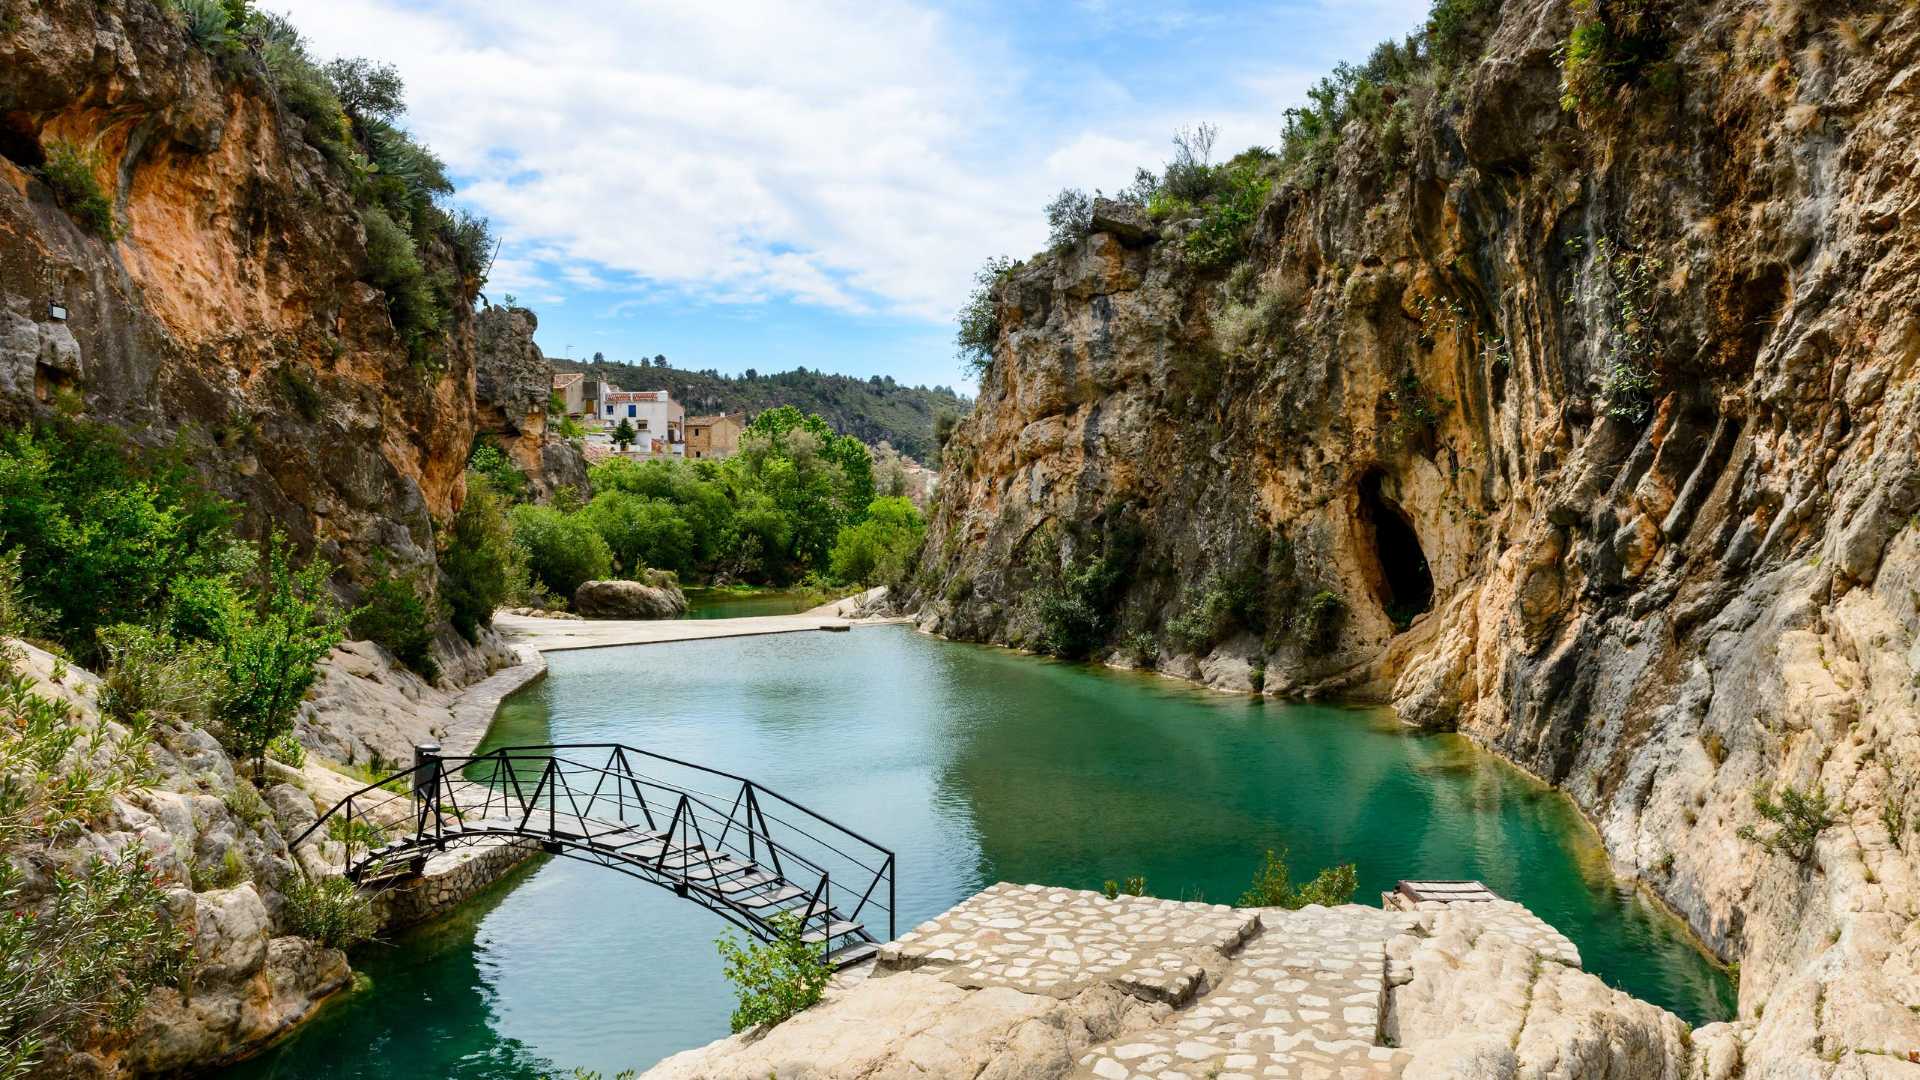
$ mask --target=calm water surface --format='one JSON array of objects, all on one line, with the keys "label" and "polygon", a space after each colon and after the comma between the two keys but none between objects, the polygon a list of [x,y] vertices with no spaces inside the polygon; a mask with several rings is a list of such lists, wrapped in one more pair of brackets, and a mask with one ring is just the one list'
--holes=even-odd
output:
[{"label": "calm water surface", "polygon": [[795,614],[804,612],[818,605],[820,601],[816,594],[781,590],[764,590],[744,592],[690,588],[685,590],[689,606],[682,619],[712,619]]},{"label": "calm water surface", "polygon": [[[810,633],[550,654],[551,676],[508,701],[491,742],[624,741],[749,776],[892,847],[898,855],[901,931],[999,879],[1095,889],[1104,879],[1145,874],[1152,894],[1232,902],[1245,887],[1266,847],[1287,846],[1298,878],[1338,859],[1358,862],[1363,902],[1404,877],[1477,877],[1556,924],[1577,943],[1589,970],[1696,1023],[1729,1015],[1728,984],[1668,919],[1611,879],[1603,852],[1565,799],[1453,737],[1410,734],[1381,712],[1270,702],[1198,691],[1167,681],[936,641],[899,626]],[[654,887],[572,860],[550,860],[522,873],[455,917],[355,956],[373,985],[331,1008],[277,1051],[230,1074],[248,1077],[523,1077],[582,1067],[613,1073],[725,1035],[732,1001],[713,948],[721,918]]]}]

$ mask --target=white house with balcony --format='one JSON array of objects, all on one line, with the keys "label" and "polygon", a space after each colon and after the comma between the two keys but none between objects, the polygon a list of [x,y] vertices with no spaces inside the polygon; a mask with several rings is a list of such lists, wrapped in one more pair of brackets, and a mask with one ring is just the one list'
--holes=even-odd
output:
[{"label": "white house with balcony", "polygon": [[599,399],[599,421],[609,433],[624,420],[634,428],[636,438],[629,455],[640,457],[664,456],[685,457],[685,410],[683,405],[672,400],[668,391],[656,391],[608,391]]}]

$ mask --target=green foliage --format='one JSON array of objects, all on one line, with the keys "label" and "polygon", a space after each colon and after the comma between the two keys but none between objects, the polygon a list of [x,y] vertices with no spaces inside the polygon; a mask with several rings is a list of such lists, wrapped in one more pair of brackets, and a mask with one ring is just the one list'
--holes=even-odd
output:
[{"label": "green foliage", "polygon": [[369,900],[344,878],[330,877],[318,881],[302,880],[295,883],[285,892],[285,919],[290,933],[314,940],[329,948],[346,949],[372,939],[378,928],[378,923]]},{"label": "green foliage", "polygon": [[1218,269],[1230,264],[1245,254],[1247,238],[1272,186],[1272,181],[1265,171],[1266,159],[1258,153],[1251,152],[1222,167],[1216,193],[1201,205],[1200,223],[1181,240],[1183,251],[1190,264],[1201,269]]},{"label": "green foliage", "polygon": [[119,231],[112,204],[97,178],[106,166],[97,150],[83,149],[71,142],[50,140],[47,146],[45,159],[39,171],[58,205],[88,231],[106,240],[115,240]]},{"label": "green foliage", "polygon": [[1670,49],[1663,0],[1574,0],[1575,23],[1562,50],[1562,108],[1586,118],[1608,115],[1615,111],[1629,89],[1658,79]]},{"label": "green foliage", "polygon": [[628,450],[638,439],[638,433],[628,418],[622,417],[611,434],[612,441],[623,451]]},{"label": "green foliage", "polygon": [[1049,229],[1049,246],[1055,249],[1063,249],[1071,246],[1088,235],[1092,227],[1092,200],[1084,191],[1074,188],[1063,188],[1045,208]]},{"label": "green foliage", "polygon": [[1145,895],[1146,877],[1135,875],[1120,881],[1109,879],[1103,882],[1102,889],[1103,895],[1108,899],[1116,899],[1122,895],[1138,897]]},{"label": "green foliage", "polygon": [[98,696],[103,715],[133,730],[143,730],[156,721],[178,728],[205,723],[221,688],[216,646],[204,641],[179,641],[162,631],[125,624],[101,632],[107,660]]},{"label": "green foliage", "polygon": [[[1582,275],[1585,288],[1602,308],[1604,368],[1600,385],[1608,414],[1618,420],[1636,425],[1645,423],[1652,415],[1658,385],[1655,372],[1665,351],[1655,334],[1654,303],[1665,261],[1627,248],[1602,235],[1593,241],[1592,257]],[[1578,252],[1582,241],[1569,240],[1569,247]]]},{"label": "green foliage", "polygon": [[1420,381],[1417,373],[1410,366],[1404,369],[1386,395],[1390,413],[1387,434],[1396,445],[1420,445],[1434,437],[1440,423],[1453,404],[1451,399],[1433,393]]},{"label": "green foliage", "polygon": [[485,478],[492,492],[511,503],[525,499],[529,484],[528,478],[497,445],[483,442],[474,446],[468,462],[468,470]]},{"label": "green foliage", "polygon": [[291,567],[286,543],[277,536],[268,546],[264,587],[257,602],[236,605],[229,611],[219,656],[224,682],[215,711],[224,744],[236,758],[252,758],[256,778],[263,774],[267,746],[292,731],[299,703],[317,677],[317,664],[343,636],[346,620],[327,586],[332,567],[319,558],[297,572]]},{"label": "green foliage", "polygon": [[271,810],[256,786],[243,778],[236,778],[234,786],[223,795],[223,803],[231,814],[244,825],[250,828],[257,826],[271,818]]},{"label": "green foliage", "polygon": [[1904,850],[1908,822],[1904,806],[1896,795],[1888,792],[1883,801],[1880,818],[1895,849]]},{"label": "green foliage", "polygon": [[1324,654],[1331,651],[1337,643],[1339,631],[1344,621],[1347,610],[1346,602],[1341,595],[1330,590],[1321,590],[1310,596],[1299,608],[1296,614],[1296,633],[1307,650],[1313,654]]},{"label": "green foliage", "polygon": [[439,336],[447,319],[446,300],[440,293],[442,283],[431,277],[419,257],[414,239],[381,207],[364,208],[360,218],[366,234],[367,279],[386,295],[390,317],[412,360],[425,368],[434,366]]},{"label": "green foliage", "polygon": [[566,514],[551,507],[527,504],[512,508],[510,519],[515,544],[525,552],[528,568],[534,579],[557,596],[570,598],[583,582],[611,577],[613,570],[613,555],[605,540],[583,516]]},{"label": "green foliage", "polygon": [[22,590],[21,551],[14,550],[0,553],[0,637],[31,637],[37,635],[45,620],[45,615],[27,601]]},{"label": "green foliage", "polygon": [[87,1029],[128,1030],[154,989],[176,982],[186,972],[192,953],[185,930],[171,920],[165,891],[155,877],[145,851],[136,845],[109,859],[95,856],[79,874],[56,870],[49,895],[37,902],[27,900],[20,872],[9,859],[0,858],[0,1079],[13,1080],[30,1074],[46,1045]]},{"label": "green foliage", "polygon": [[[328,838],[354,849],[365,851],[379,846],[384,843],[387,837],[385,830],[364,818],[350,818],[344,815],[337,815],[328,820],[326,834]],[[373,775],[373,770],[359,770],[354,775],[371,783],[378,778]]]},{"label": "green foliage", "polygon": [[236,47],[234,13],[223,0],[168,0],[189,37],[198,47],[218,57],[225,55]]},{"label": "green foliage", "polygon": [[180,624],[194,622],[193,597],[209,597],[221,602],[236,568],[244,565],[244,554],[232,540],[230,507],[209,495],[175,452],[153,453],[136,463],[128,453],[123,437],[103,425],[65,421],[0,434],[0,551],[21,551],[19,594],[24,605],[44,614],[43,632],[87,666],[101,659],[98,628],[124,622],[159,625],[172,617],[183,634],[206,636],[215,628]]},{"label": "green foliage", "polygon": [[1265,634],[1267,626],[1267,598],[1264,583],[1257,571],[1245,571],[1240,573],[1215,575],[1209,582],[1200,599],[1168,623],[1169,634],[1187,651],[1200,654],[1241,628],[1257,635]]},{"label": "green foliage", "polygon": [[435,627],[440,617],[439,602],[424,584],[410,577],[388,573],[383,568],[381,576],[368,586],[362,606],[355,612],[351,621],[352,634],[357,638],[379,644],[409,668],[429,681],[438,680],[439,670],[431,651]]},{"label": "green foliage", "polygon": [[650,567],[688,574],[693,570],[695,539],[693,528],[672,501],[646,497],[616,489],[598,492],[583,510],[585,518],[606,542],[621,573],[632,578]]},{"label": "green foliage", "polygon": [[1116,592],[1122,582],[1123,570],[1118,560],[1102,556],[1080,560],[1054,583],[1037,590],[1037,612],[1041,625],[1039,652],[1065,659],[1084,659],[1107,638],[1111,628],[1111,612]]},{"label": "green foliage", "polygon": [[1497,21],[1501,0],[1435,0],[1430,10],[1427,31],[1427,44],[1432,60],[1444,68],[1457,68],[1477,58],[1483,49],[1486,38]]},{"label": "green foliage", "polygon": [[479,628],[490,625],[494,610],[508,599],[527,575],[525,551],[515,544],[508,504],[484,474],[471,471],[467,477],[467,497],[440,538],[439,567],[442,575],[441,596],[454,629],[470,642],[477,642]]},{"label": "green foliage", "polygon": [[1308,884],[1296,888],[1292,883],[1286,860],[1286,852],[1283,848],[1277,851],[1269,849],[1248,890],[1238,901],[1239,907],[1276,907],[1296,909],[1312,904],[1334,906],[1350,903],[1357,888],[1357,866],[1351,863],[1322,869]]},{"label": "green foliage", "polygon": [[1802,864],[1811,862],[1819,833],[1839,821],[1834,809],[1820,786],[1805,792],[1789,785],[1782,788],[1777,803],[1758,787],[1752,794],[1754,808],[1761,817],[1777,826],[1771,834],[1763,835],[1751,825],[1741,827],[1737,834],[1741,839],[1758,844],[1773,852],[1787,855]]},{"label": "green foliage", "polygon": [[925,534],[925,522],[918,510],[904,497],[877,498],[869,505],[866,520],[841,530],[830,553],[831,574],[838,581],[861,584],[897,583],[905,578],[910,562],[919,549]]},{"label": "green foliage", "polygon": [[295,363],[284,363],[274,370],[274,382],[281,395],[298,415],[310,422],[318,420],[325,410],[325,399],[312,377],[305,369]]},{"label": "green foliage", "polygon": [[296,734],[290,731],[270,740],[267,747],[267,755],[274,760],[295,769],[300,769],[305,765],[306,751]]},{"label": "green foliage", "polygon": [[137,731],[115,741],[104,722],[85,728],[70,706],[35,692],[31,679],[13,669],[10,656],[0,667],[0,854],[31,839],[57,837],[108,812],[113,795],[137,783],[146,768],[144,734]]},{"label": "green foliage", "polygon": [[1159,642],[1152,632],[1144,629],[1132,632],[1125,637],[1122,643],[1122,649],[1139,667],[1152,668],[1157,664],[1159,649]]},{"label": "green foliage", "polygon": [[834,971],[825,958],[825,943],[815,944],[803,941],[804,925],[797,916],[789,913],[774,916],[775,941],[741,945],[730,933],[716,940],[727,980],[734,986],[737,1003],[731,1018],[731,1029],[737,1033],[759,1025],[775,1025],[819,1001]]},{"label": "green foliage", "polygon": [[973,289],[956,316],[957,327],[955,340],[958,356],[975,376],[984,376],[991,364],[1000,329],[997,294],[1001,284],[1013,267],[1012,261],[1004,256],[989,258],[975,274]]}]

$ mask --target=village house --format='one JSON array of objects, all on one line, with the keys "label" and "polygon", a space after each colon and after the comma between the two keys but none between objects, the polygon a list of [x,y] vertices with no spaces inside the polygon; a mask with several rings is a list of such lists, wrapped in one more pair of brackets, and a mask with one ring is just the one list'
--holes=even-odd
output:
[{"label": "village house", "polygon": [[726,458],[737,452],[740,435],[745,427],[746,415],[743,411],[730,414],[691,417],[686,422],[686,456],[691,459],[712,458]]},{"label": "village house", "polygon": [[607,430],[615,430],[623,420],[632,426],[636,435],[632,451],[635,456],[684,456],[686,452],[684,407],[663,390],[631,392],[614,390],[604,394],[598,419]]},{"label": "village house", "polygon": [[598,421],[603,411],[603,402],[610,393],[618,392],[619,388],[604,380],[591,378],[582,372],[554,372],[552,388],[554,396],[560,399],[563,414],[576,419],[591,422]]}]

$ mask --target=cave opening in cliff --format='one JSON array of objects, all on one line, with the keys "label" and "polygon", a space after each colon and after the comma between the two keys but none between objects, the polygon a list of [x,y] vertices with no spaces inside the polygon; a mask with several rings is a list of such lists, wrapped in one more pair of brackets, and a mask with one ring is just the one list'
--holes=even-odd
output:
[{"label": "cave opening in cliff", "polygon": [[35,129],[29,116],[21,112],[0,113],[0,155],[24,170],[41,167],[45,162],[45,154],[35,134]]},{"label": "cave opening in cliff", "polygon": [[1386,473],[1375,468],[1362,477],[1359,490],[1359,510],[1362,532],[1370,539],[1375,572],[1371,575],[1377,598],[1383,610],[1398,628],[1405,629],[1415,617],[1430,610],[1434,588],[1429,564],[1411,519],[1400,505],[1383,491]]}]

